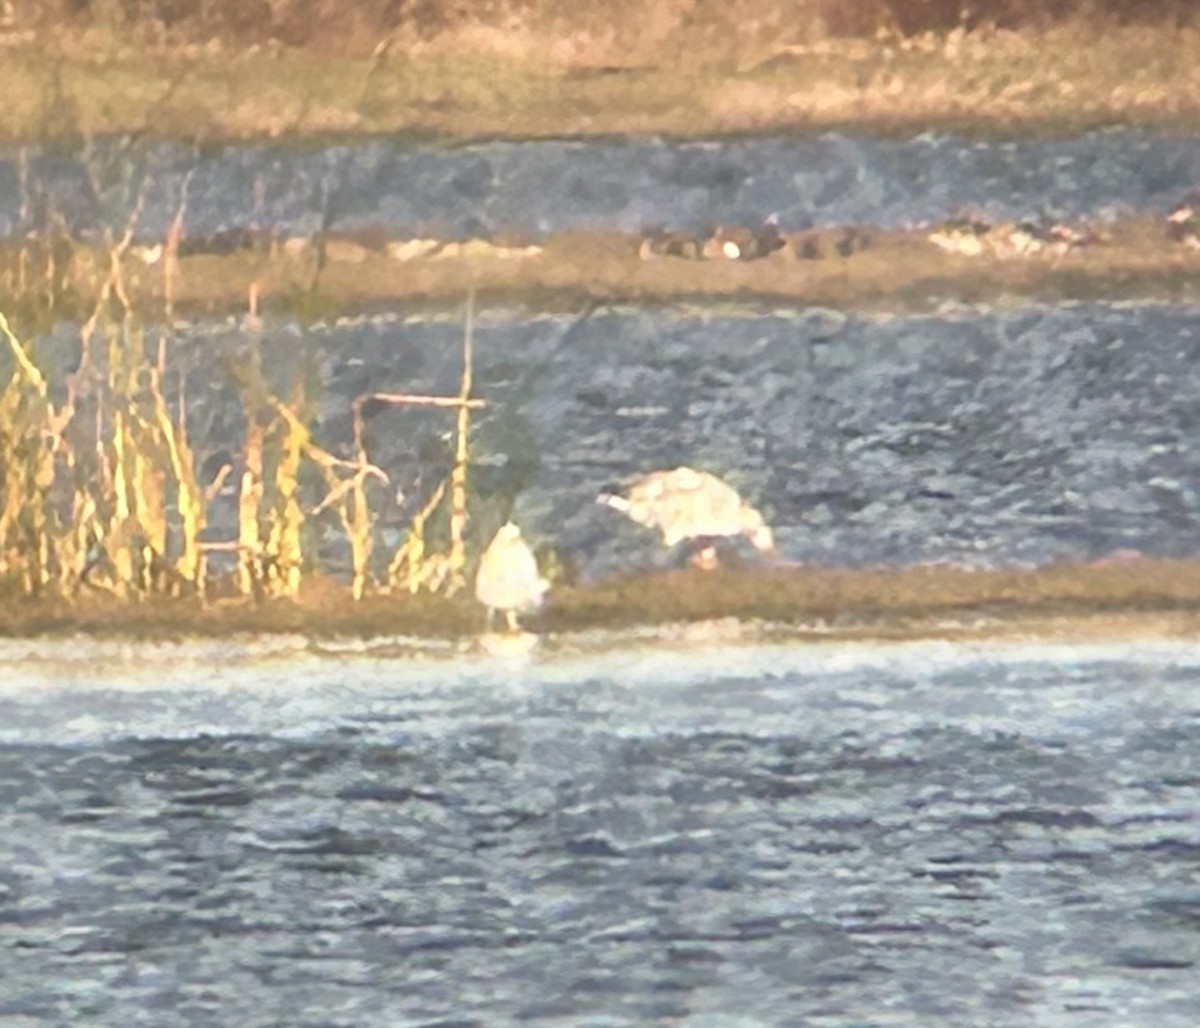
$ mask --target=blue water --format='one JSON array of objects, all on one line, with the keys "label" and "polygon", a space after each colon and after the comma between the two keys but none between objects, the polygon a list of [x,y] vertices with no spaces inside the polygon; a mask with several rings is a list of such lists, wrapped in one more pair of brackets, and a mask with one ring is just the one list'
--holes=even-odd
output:
[{"label": "blue water", "polygon": [[663,642],[629,640],[611,650],[553,638],[525,662],[398,644],[323,653],[298,641],[163,645],[8,643],[0,651],[0,1019],[6,1025],[687,1025],[1160,1026],[1189,1028],[1198,1022],[1200,802],[1200,649],[1188,642],[1077,646],[907,644],[891,646],[733,645],[696,628]]},{"label": "blue water", "polygon": [[[533,544],[551,546],[586,579],[672,561],[657,534],[594,502],[603,488],[681,463],[711,471],[733,484],[768,519],[784,559],[819,564],[950,562],[972,566],[1028,566],[1097,559],[1129,549],[1167,558],[1200,553],[1200,308],[1096,302],[889,316],[806,309],[721,313],[681,310],[599,309],[576,317],[487,310],[475,330],[474,393],[488,404],[471,421],[471,545],[476,553],[511,512]],[[314,435],[321,447],[353,457],[352,403],[371,391],[456,393],[462,363],[460,321],[371,316],[302,328],[290,321],[266,324],[251,338],[238,325],[209,323],[178,327],[169,348],[172,390],[178,369],[187,375],[188,436],[206,485],[223,461],[237,461],[245,431],[242,397],[227,369],[256,348],[276,395],[291,396],[298,378],[308,383]],[[452,418],[444,412],[390,406],[371,413],[365,436],[368,455],[390,478],[369,486],[381,575],[410,522],[453,465]],[[313,520],[313,544],[330,570],[342,573],[350,564],[339,521],[331,511]],[[64,324],[38,350],[56,381],[77,358],[78,333]],[[236,539],[238,471],[209,506],[210,532]],[[316,508],[324,495],[315,487],[305,492],[305,506]]]},{"label": "blue water", "polygon": [[898,226],[948,217],[968,207],[995,217],[1046,215],[1103,219],[1133,211],[1164,212],[1200,185],[1200,137],[1170,137],[1142,131],[1113,129],[1060,140],[976,141],[931,132],[906,140],[882,140],[831,133],[803,137],[671,142],[647,138],[577,142],[494,142],[452,148],[379,139],[314,149],[246,143],[202,151],[171,142],[147,145],[122,139],[94,141],[87,158],[30,151],[24,204],[18,152],[0,152],[0,238],[29,230],[54,211],[76,230],[123,229],[139,193],[145,193],[138,235],[161,240],[178,210],[183,180],[191,172],[185,231],[200,236],[228,227],[254,225],[300,233],[313,232],[327,215],[332,228],[380,225],[397,234],[471,235],[495,230],[534,235],[579,227],[638,231],[654,224],[693,229],[718,221],[757,221],[775,213],[786,228],[853,223]]}]

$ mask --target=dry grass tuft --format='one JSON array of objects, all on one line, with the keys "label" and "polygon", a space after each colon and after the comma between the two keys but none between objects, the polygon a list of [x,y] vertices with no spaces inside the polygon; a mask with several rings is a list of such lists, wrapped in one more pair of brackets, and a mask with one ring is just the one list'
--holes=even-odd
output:
[{"label": "dry grass tuft", "polygon": [[[361,601],[382,584],[375,581],[372,555],[376,542],[373,483],[387,483],[387,474],[369,461],[356,402],[356,451],[353,459],[340,458],[314,440],[301,391],[287,404],[270,392],[255,351],[223,368],[242,392],[247,432],[239,455],[202,489],[188,438],[183,397],[175,413],[161,386],[170,366],[166,334],[159,339],[156,363],[149,360],[147,339],[130,309],[122,272],[122,246],[114,249],[105,293],[82,333],[80,368],[53,382],[0,313],[0,333],[13,373],[0,395],[0,598],[20,607],[40,597],[43,611],[59,612],[77,606],[95,609],[98,595],[119,606],[131,601],[185,599],[184,611],[222,598],[258,602],[298,600],[313,562],[305,557],[305,540],[325,511],[333,511],[350,550],[351,597]],[[467,411],[483,403],[470,397],[469,331],[462,391],[454,397],[381,397],[457,408],[461,442],[451,482],[453,501],[446,538],[430,539],[426,529],[430,508],[419,513],[401,550],[408,562],[405,582],[410,592],[449,593],[461,588],[470,558],[466,548]],[[209,499],[231,475],[237,486],[237,537],[203,540]],[[212,557],[222,552],[232,557],[233,573],[222,581],[209,572]],[[306,509],[302,496],[310,468],[325,484]],[[125,315],[117,320],[108,311],[110,294],[120,296]],[[93,346],[95,334],[102,332],[104,347]]]}]

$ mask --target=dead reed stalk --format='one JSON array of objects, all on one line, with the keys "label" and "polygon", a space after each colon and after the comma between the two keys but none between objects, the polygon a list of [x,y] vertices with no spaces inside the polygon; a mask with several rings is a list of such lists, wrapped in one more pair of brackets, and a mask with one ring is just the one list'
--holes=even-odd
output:
[{"label": "dead reed stalk", "polygon": [[445,497],[448,482],[442,480],[421,509],[412,519],[405,541],[397,550],[388,568],[389,588],[406,590],[414,594],[423,588],[435,593],[444,584],[448,570],[448,561],[444,555],[436,553],[427,556],[426,523]]},{"label": "dead reed stalk", "polygon": [[470,397],[473,372],[473,348],[475,293],[473,288],[468,297],[463,345],[463,368],[458,399],[455,463],[451,473],[450,543],[447,592],[451,595],[465,586],[465,569],[466,565],[465,532],[467,516],[467,483],[469,459]]},{"label": "dead reed stalk", "polygon": [[[402,588],[414,593],[423,588],[433,592],[444,590],[448,596],[461,589],[465,583],[464,570],[466,565],[465,530],[467,515],[467,477],[469,454],[470,411],[487,406],[483,400],[472,398],[474,295],[473,289],[468,298],[463,346],[464,364],[458,395],[452,397],[403,393],[376,393],[360,396],[353,406],[356,446],[362,460],[366,456],[362,407],[368,401],[395,405],[452,408],[457,410],[457,429],[455,462],[449,480],[440,483],[422,509],[413,517],[405,540],[394,554],[388,570],[388,588]],[[448,486],[451,496],[449,523],[449,550],[445,553],[428,553],[427,523],[444,498]]]},{"label": "dead reed stalk", "polygon": [[[274,397],[269,397],[270,406],[282,417],[307,457],[316,463],[326,482],[328,490],[323,500],[311,513],[315,516],[330,508],[336,510],[351,548],[352,568],[352,593],[356,600],[364,595],[369,573],[369,563],[373,545],[372,532],[374,521],[371,515],[366,492],[366,480],[371,477],[387,484],[388,476],[367,460],[364,452],[360,450],[356,461],[348,461],[335,456],[314,442],[306,426],[289,407]],[[348,477],[341,477],[345,470],[352,472]]]},{"label": "dead reed stalk", "polygon": [[244,596],[259,595],[263,568],[262,542],[259,516],[263,500],[263,470],[264,428],[255,411],[249,411],[244,452],[244,463],[239,493],[238,534],[239,556],[237,579],[239,592]]},{"label": "dead reed stalk", "polygon": [[174,322],[174,300],[179,272],[179,249],[182,239],[190,185],[196,169],[192,168],[186,174],[180,187],[180,200],[165,239],[162,255],[165,315],[168,326]]},{"label": "dead reed stalk", "polygon": [[172,419],[161,385],[161,371],[156,370],[152,380],[153,415],[176,485],[176,505],[181,524],[181,539],[180,554],[175,563],[175,571],[179,580],[195,592],[202,592],[202,556],[199,544],[199,537],[206,524],[206,498],[197,481],[194,455],[188,443],[182,407],[178,423]]},{"label": "dead reed stalk", "polygon": [[276,572],[267,582],[268,594],[294,597],[298,594],[301,582],[303,553],[301,535],[304,522],[304,515],[299,498],[299,477],[301,461],[309,435],[298,419],[282,419],[274,468],[274,488],[268,533],[267,550]]},{"label": "dead reed stalk", "polygon": [[[463,343],[463,368],[457,395],[377,394],[354,401],[355,451],[351,460],[336,456],[314,440],[302,413],[302,392],[288,405],[270,393],[258,366],[233,370],[246,406],[247,434],[242,457],[236,540],[202,541],[211,491],[201,488],[186,428],[181,379],[178,413],[173,412],[163,385],[168,371],[168,336],[161,337],[153,360],[124,288],[122,258],[132,239],[133,218],[112,248],[94,309],[81,330],[80,368],[66,376],[66,400],[56,405],[48,379],[0,313],[0,331],[13,359],[13,372],[0,397],[0,576],[27,595],[54,585],[62,596],[74,596],[82,583],[128,599],[191,590],[204,597],[208,552],[221,549],[238,555],[234,581],[241,596],[294,597],[300,592],[307,518],[299,490],[304,461],[313,461],[325,482],[325,494],[307,516],[335,510],[350,549],[353,597],[360,600],[370,586],[375,527],[371,480],[387,484],[389,476],[369,459],[362,407],[366,399],[456,411],[455,464],[412,520],[407,538],[388,565],[387,587],[451,593],[464,585],[471,412],[486,405],[470,396],[473,383],[474,296],[469,297]],[[448,499],[446,548],[431,545],[429,524]],[[166,244],[177,248],[184,202]],[[91,351],[99,331],[106,345]],[[114,318],[113,299],[123,312]]]},{"label": "dead reed stalk", "polygon": [[7,578],[16,577],[25,594],[38,594],[53,578],[53,557],[49,540],[56,523],[48,498],[55,476],[55,442],[62,430],[62,423],[50,399],[47,381],[17,338],[4,315],[0,313],[0,330],[14,358],[14,373],[0,395],[0,465],[4,490],[3,506],[0,510],[0,574]]}]

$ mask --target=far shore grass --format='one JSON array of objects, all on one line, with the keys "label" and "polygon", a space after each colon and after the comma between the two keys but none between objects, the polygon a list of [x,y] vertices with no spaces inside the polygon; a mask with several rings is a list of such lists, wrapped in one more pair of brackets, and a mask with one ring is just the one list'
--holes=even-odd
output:
[{"label": "far shore grass", "polygon": [[[1161,217],[1142,216],[1104,227],[1104,241],[1064,254],[1039,253],[1023,257],[968,256],[942,252],[920,231],[868,231],[868,247],[843,257],[832,246],[842,229],[818,230],[822,258],[810,261],[788,251],[751,261],[638,256],[638,238],[609,232],[575,232],[549,236],[534,256],[510,256],[501,249],[394,261],[382,250],[351,246],[352,260],[329,258],[319,270],[313,251],[290,256],[264,247],[225,255],[201,254],[179,258],[168,275],[164,260],[149,265],[129,254],[123,259],[123,287],[132,310],[147,323],[201,317],[254,315],[260,318],[296,318],[305,323],[367,311],[458,312],[465,292],[473,289],[482,305],[574,313],[597,305],[654,304],[737,310],[776,306],[819,307],[858,312],[925,313],[972,305],[997,306],[1078,301],[1200,303],[1200,251],[1167,240]],[[109,268],[110,254],[81,244],[68,248],[69,259],[55,263],[55,289],[45,290],[48,247],[26,243],[0,244],[0,288],[7,292],[9,310],[30,331],[61,318],[87,319]]]},{"label": "far shore grass", "polygon": [[895,134],[940,130],[992,135],[1070,134],[1111,124],[1193,133],[1200,123],[1200,27],[1130,26],[1080,20],[1038,30],[954,32],[870,40],[831,38],[735,53],[673,45],[596,51],[562,46],[563,41],[527,33],[447,35],[418,46],[383,46],[374,56],[340,57],[315,48],[121,45],[119,41],[0,35],[0,144],[69,144],[86,137],[124,132],[208,142],[271,139],[297,141],[376,134],[399,134],[440,139],[580,137],[635,134],[690,137],[845,130]]},{"label": "far shore grass", "polygon": [[[1088,638],[1172,637],[1200,639],[1200,561],[1119,556],[1107,562],[1058,564],[1032,569],[976,569],[937,565],[854,568],[787,566],[632,572],[595,583],[554,587],[545,608],[522,619],[525,630],[548,635],[647,629],[676,624],[724,624],[726,634],[773,632],[797,640],[845,640],[966,639],[1010,636]],[[467,590],[453,598],[407,593],[368,593],[360,602],[350,600],[349,586],[324,575],[307,579],[298,599],[258,602],[234,597],[212,600],[152,598],[140,603],[85,590],[74,599],[0,598],[0,637],[87,635],[148,640],[256,634],[297,634],[317,639],[407,637],[467,640],[484,632],[484,611]]]}]

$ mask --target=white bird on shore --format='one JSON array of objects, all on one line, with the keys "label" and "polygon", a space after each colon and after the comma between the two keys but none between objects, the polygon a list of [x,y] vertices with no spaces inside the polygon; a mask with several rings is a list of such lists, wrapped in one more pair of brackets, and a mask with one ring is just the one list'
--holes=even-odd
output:
[{"label": "white bird on shore", "polygon": [[522,537],[519,527],[510,521],[500,528],[483,554],[476,577],[476,598],[488,608],[487,625],[490,630],[496,611],[504,611],[509,631],[519,631],[517,613],[541,606],[549,584],[540,575],[534,555]]},{"label": "white bird on shore", "polygon": [[758,228],[733,225],[718,225],[703,245],[702,254],[707,259],[724,258],[730,260],[753,260],[767,257],[785,246],[785,241],[779,229],[778,215],[773,214]]},{"label": "white bird on shore", "polygon": [[745,536],[759,551],[768,552],[774,549],[773,534],[758,511],[743,501],[737,491],[713,474],[686,467],[652,472],[633,484],[623,495],[617,489],[607,489],[599,495],[598,501],[625,514],[638,524],[658,530],[662,534],[664,545],[671,548],[684,541],[701,540],[705,545],[695,556],[696,564],[707,569],[716,565],[716,550],[712,543],[715,538]]},{"label": "white bird on shore", "polygon": [[1197,191],[1175,207],[1167,216],[1166,223],[1168,238],[1189,248],[1200,250],[1200,191]]}]

